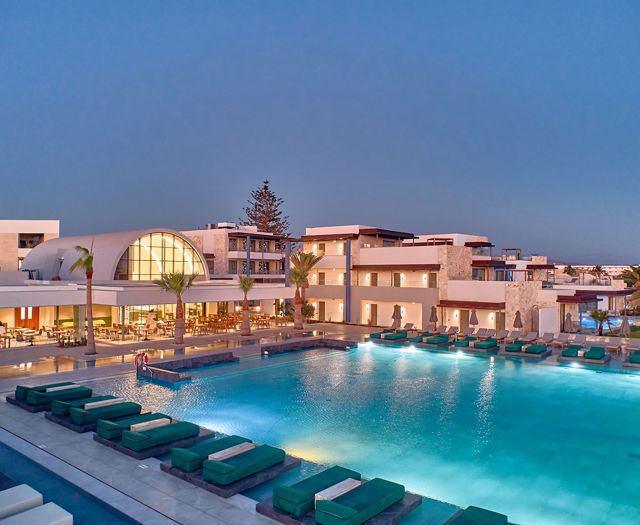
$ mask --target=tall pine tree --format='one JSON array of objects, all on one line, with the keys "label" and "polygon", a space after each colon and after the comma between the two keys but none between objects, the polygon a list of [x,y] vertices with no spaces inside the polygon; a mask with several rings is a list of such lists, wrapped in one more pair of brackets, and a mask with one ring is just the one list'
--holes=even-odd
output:
[{"label": "tall pine tree", "polygon": [[281,198],[276,196],[269,187],[269,181],[265,180],[262,187],[251,192],[251,198],[248,202],[249,206],[244,208],[246,219],[238,219],[242,225],[256,225],[259,231],[269,232],[277,235],[288,236],[289,220],[289,216],[284,216],[280,208],[285,201]]}]

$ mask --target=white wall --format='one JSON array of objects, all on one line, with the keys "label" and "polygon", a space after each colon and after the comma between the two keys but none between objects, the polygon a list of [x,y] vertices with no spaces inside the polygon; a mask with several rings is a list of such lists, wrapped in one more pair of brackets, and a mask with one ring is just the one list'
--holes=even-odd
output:
[{"label": "white wall", "polygon": [[402,247],[361,248],[358,264],[363,265],[409,264],[438,264],[438,246],[404,246]]},{"label": "white wall", "polygon": [[405,310],[401,321],[401,327],[408,323],[413,323],[419,330],[422,326],[422,304],[418,303],[414,304],[408,303],[380,302],[370,301],[362,301],[360,307],[360,318],[362,324],[367,324],[370,314],[366,305],[377,304],[377,324],[380,326],[391,326],[393,322],[392,316],[395,304],[399,304]]},{"label": "white wall", "polygon": [[555,307],[541,307],[538,311],[538,316],[539,320],[538,322],[539,332],[541,335],[547,332],[556,333],[560,331],[559,309],[556,305]]},{"label": "white wall", "polygon": [[490,302],[505,302],[505,290],[507,285],[507,281],[485,281],[463,280],[448,280],[448,289],[447,300],[454,300]]},{"label": "white wall", "polygon": [[0,233],[32,233],[55,234],[59,234],[59,230],[60,220],[0,220]]}]

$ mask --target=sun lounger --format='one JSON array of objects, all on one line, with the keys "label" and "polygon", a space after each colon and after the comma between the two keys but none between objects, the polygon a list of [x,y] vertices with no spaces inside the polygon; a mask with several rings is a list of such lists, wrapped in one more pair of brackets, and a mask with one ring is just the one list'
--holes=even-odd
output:
[{"label": "sun lounger", "polygon": [[562,333],[558,334],[558,337],[552,341],[551,345],[554,347],[558,347],[563,348],[569,344],[569,340],[570,334],[562,332]]},{"label": "sun lounger", "polygon": [[611,357],[604,347],[598,346],[593,346],[584,353],[583,360],[584,358],[585,363],[594,364],[604,364],[609,361]]},{"label": "sun lounger", "polygon": [[525,346],[523,347],[523,351],[525,354],[540,355],[548,351],[547,346],[545,345],[537,344],[533,344],[535,345],[531,345]]},{"label": "sun lounger", "polygon": [[276,448],[268,445],[261,445],[244,453],[236,455],[221,461],[211,460],[207,459],[203,461],[203,470],[202,475],[204,480],[220,485],[228,485],[284,461],[285,457],[285,452],[281,449]]},{"label": "sun lounger", "polygon": [[26,394],[26,400],[27,404],[35,406],[43,406],[50,407],[52,401],[57,400],[69,400],[90,397],[92,393],[92,389],[82,386],[75,386],[75,387],[62,390],[50,391],[46,390],[42,391],[33,389],[28,390]]},{"label": "sun lounger", "polygon": [[386,341],[399,341],[407,338],[408,335],[406,331],[402,330],[399,330],[399,331],[392,333],[387,334],[383,336],[381,340]]},{"label": "sun lounger", "polygon": [[507,344],[511,344],[517,341],[521,334],[521,332],[517,330],[510,332],[510,335],[504,338],[504,343]]},{"label": "sun lounger", "polygon": [[176,423],[141,431],[123,430],[121,445],[126,448],[138,452],[160,445],[164,445],[169,443],[188,438],[196,437],[200,432],[200,427],[193,423],[181,421]]},{"label": "sun lounger", "polygon": [[69,409],[69,414],[70,418],[75,425],[84,425],[96,423],[100,419],[111,419],[140,414],[142,408],[139,404],[131,402],[121,402],[121,403],[92,409],[88,409],[73,407]]},{"label": "sun lounger", "polygon": [[20,513],[43,504],[43,499],[42,494],[26,484],[22,484],[0,491],[0,520],[9,516]]},{"label": "sun lounger", "polygon": [[444,525],[508,525],[508,516],[474,506],[470,506],[465,509],[458,512],[448,520],[446,521]]},{"label": "sun lounger", "polygon": [[440,325],[435,332],[436,334],[441,335],[439,334],[444,334],[447,330],[447,329],[446,325]]},{"label": "sun lounger", "polygon": [[123,430],[130,430],[132,426],[143,423],[165,419],[167,419],[170,423],[172,419],[170,416],[160,413],[145,413],[147,414],[137,415],[114,421],[106,419],[100,419],[97,421],[96,432],[102,438],[110,440],[121,439]]},{"label": "sun lounger", "polygon": [[362,476],[358,472],[338,466],[334,466],[295,484],[290,486],[278,485],[273,488],[273,507],[295,517],[300,517],[313,510],[316,494],[347,479],[360,480]]},{"label": "sun lounger", "polygon": [[378,478],[375,478],[332,500],[319,500],[316,504],[315,521],[321,525],[359,525],[367,521],[404,498],[405,494],[405,486]]},{"label": "sun lounger", "polygon": [[628,352],[626,360],[623,362],[622,367],[630,369],[640,369],[640,349]]},{"label": "sun lounger", "polygon": [[424,338],[427,337],[431,337],[431,333],[427,332],[423,332],[423,333],[413,337],[409,337],[406,341],[413,343],[422,343]]},{"label": "sun lounger", "polygon": [[475,335],[478,339],[487,337],[488,329],[484,328],[479,328],[476,334]]},{"label": "sun lounger", "polygon": [[607,352],[613,352],[617,354],[617,353],[621,352],[621,338],[619,337],[609,337],[607,342],[604,346]]},{"label": "sun lounger", "polygon": [[489,353],[498,350],[498,340],[491,338],[489,338],[482,341],[477,341],[471,345],[470,345],[475,352],[476,353]]},{"label": "sun lounger", "polygon": [[476,341],[477,341],[477,337],[473,336],[469,336],[464,339],[460,339],[458,340],[454,343],[454,347],[463,348],[469,347],[471,342]]},{"label": "sun lounger", "polygon": [[444,347],[450,344],[449,336],[444,334],[440,334],[433,337],[425,338],[425,344],[436,347]]},{"label": "sun lounger", "polygon": [[519,337],[518,339],[519,341],[523,341],[526,343],[532,343],[538,337],[538,333],[536,332],[530,332],[523,336]]},{"label": "sun lounger", "polygon": [[495,329],[487,329],[484,335],[480,336],[477,337],[482,340],[485,339],[492,338],[495,334]]},{"label": "sun lounger", "polygon": [[576,334],[569,342],[569,347],[573,346],[577,346],[584,347],[586,344],[586,335],[582,334]]},{"label": "sun lounger", "polygon": [[35,391],[45,392],[47,389],[62,386],[74,385],[74,382],[61,382],[57,383],[37,386],[33,387],[24,386],[20,385],[16,387],[15,392],[15,400],[21,400],[26,401],[27,392],[32,390]]},{"label": "sun lounger", "polygon": [[13,515],[2,520],[2,525],[73,525],[73,515],[54,503],[50,502]]},{"label": "sun lounger", "polygon": [[176,468],[189,473],[202,468],[203,462],[209,455],[232,447],[242,443],[251,443],[251,440],[237,435],[233,435],[217,439],[213,438],[195,444],[188,448],[179,448],[175,447],[171,449],[171,467]]},{"label": "sun lounger", "polygon": [[466,338],[474,335],[475,329],[474,327],[468,327],[464,332],[458,333],[457,336],[458,339],[464,339]]},{"label": "sun lounger", "polygon": [[502,342],[508,337],[509,333],[509,331],[507,330],[501,330],[495,337],[498,342]]},{"label": "sun lounger", "polygon": [[87,397],[71,400],[54,400],[51,404],[51,413],[61,417],[67,417],[69,414],[69,409],[72,407],[84,408],[85,404],[95,402],[112,399],[116,396],[107,395],[103,396]]},{"label": "sun lounger", "polygon": [[377,339],[381,339],[382,336],[386,334],[393,333],[394,331],[390,329],[385,329],[380,332],[374,333],[369,334],[369,338]]},{"label": "sun lounger", "polygon": [[640,339],[635,339],[637,340],[631,340],[630,343],[625,346],[625,350],[628,354],[632,352],[639,351],[640,351]]},{"label": "sun lounger", "polygon": [[452,326],[446,331],[445,335],[447,335],[450,337],[455,337],[459,329],[460,328],[456,326]]},{"label": "sun lounger", "polygon": [[537,339],[536,342],[538,344],[550,345],[554,339],[554,334],[552,333],[545,333]]}]

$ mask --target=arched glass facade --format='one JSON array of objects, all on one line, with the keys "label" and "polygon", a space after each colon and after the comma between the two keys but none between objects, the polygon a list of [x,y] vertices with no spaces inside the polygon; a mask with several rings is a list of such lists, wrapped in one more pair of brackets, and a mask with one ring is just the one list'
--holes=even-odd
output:
[{"label": "arched glass facade", "polygon": [[134,242],[124,253],[117,266],[114,278],[118,280],[149,280],[158,279],[162,273],[180,272],[188,275],[192,274],[205,275],[204,263],[193,246],[182,238],[172,233],[159,233],[147,234]]}]

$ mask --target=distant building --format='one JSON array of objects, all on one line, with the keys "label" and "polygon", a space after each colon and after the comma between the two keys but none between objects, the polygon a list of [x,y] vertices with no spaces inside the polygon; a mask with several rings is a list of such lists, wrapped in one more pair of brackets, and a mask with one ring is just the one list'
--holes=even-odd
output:
[{"label": "distant building", "polygon": [[0,220],[0,271],[16,271],[20,269],[22,262],[28,253],[36,246],[45,241],[59,237],[59,220]]}]

